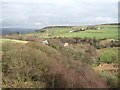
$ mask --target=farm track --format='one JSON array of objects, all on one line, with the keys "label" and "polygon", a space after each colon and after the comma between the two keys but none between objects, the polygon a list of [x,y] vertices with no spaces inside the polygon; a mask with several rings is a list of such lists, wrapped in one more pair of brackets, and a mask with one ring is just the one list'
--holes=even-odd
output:
[{"label": "farm track", "polygon": [[116,74],[117,75],[118,74],[119,66],[118,64],[113,64],[101,63],[101,64],[93,69],[103,71],[108,71],[112,73],[112,74]]}]

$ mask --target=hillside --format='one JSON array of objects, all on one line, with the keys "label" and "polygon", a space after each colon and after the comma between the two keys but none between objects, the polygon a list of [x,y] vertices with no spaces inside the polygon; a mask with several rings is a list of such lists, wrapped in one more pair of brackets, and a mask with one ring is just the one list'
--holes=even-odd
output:
[{"label": "hillside", "polygon": [[[111,38],[118,39],[118,29],[120,26],[116,25],[112,24],[114,25],[105,24],[107,25],[99,25],[83,26],[51,26],[43,28],[39,30],[38,31],[38,32],[26,34],[24,35],[29,36],[43,37],[41,38],[45,37],[43,38],[50,37],[80,37],[82,38],[87,37],[91,37],[91,38],[95,37],[99,39],[107,38]],[[93,29],[89,29],[83,30],[85,31],[74,32],[70,33],[70,31],[76,30],[76,31],[82,28],[84,29],[85,28],[90,28],[88,27],[93,27]],[[102,28],[100,29],[94,29],[95,28]],[[45,32],[40,32],[41,30]]]},{"label": "hillside", "polygon": [[[117,88],[118,86],[118,56],[120,45],[120,43],[118,37],[118,25],[95,25],[93,26],[58,26],[46,27],[39,30],[33,33],[24,34],[18,35],[19,34],[9,35],[3,35],[3,38],[1,39],[2,49],[0,52],[2,55],[2,63],[3,67],[2,71],[3,77],[3,87],[6,88],[109,88]],[[47,34],[46,30],[49,32],[47,36]],[[72,31],[74,32],[69,32]]]},{"label": "hillside", "polygon": [[102,88],[108,87],[107,83],[104,79],[98,79],[103,76],[99,76],[90,66],[92,63],[96,62],[96,61],[98,57],[97,56],[96,49],[88,44],[72,45],[65,47],[63,47],[61,42],[57,40],[52,40],[49,46],[40,44],[36,42],[30,42],[26,44],[24,43],[6,42],[5,40],[3,43],[3,69],[3,87],[16,88],[26,88],[28,87],[32,88],[37,88],[56,87],[64,87],[79,88],[94,87],[98,88],[99,87],[104,87]]},{"label": "hillside", "polygon": [[34,32],[34,29],[28,28],[2,28],[2,33],[0,33],[0,35],[4,35],[17,34],[22,33],[20,34],[26,33],[30,33]]}]

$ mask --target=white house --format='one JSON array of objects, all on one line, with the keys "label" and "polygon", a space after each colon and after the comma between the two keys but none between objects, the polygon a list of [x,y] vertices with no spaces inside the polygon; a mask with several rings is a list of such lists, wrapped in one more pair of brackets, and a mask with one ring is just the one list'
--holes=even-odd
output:
[{"label": "white house", "polygon": [[44,40],[46,41],[42,41],[42,44],[44,44],[48,45],[49,44],[48,40]]}]

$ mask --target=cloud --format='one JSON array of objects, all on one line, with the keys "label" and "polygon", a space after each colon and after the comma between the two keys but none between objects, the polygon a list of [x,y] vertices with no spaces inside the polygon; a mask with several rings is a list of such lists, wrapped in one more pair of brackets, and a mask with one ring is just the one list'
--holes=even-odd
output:
[{"label": "cloud", "polygon": [[100,22],[107,23],[112,23],[116,22],[116,20],[110,17],[97,17],[96,20],[96,22]]},{"label": "cloud", "polygon": [[119,0],[2,0],[3,19],[3,26],[6,27],[28,27],[32,28],[34,27],[39,28],[44,26],[53,25],[82,25],[93,24],[108,23],[113,22],[117,22],[117,7],[117,1]]},{"label": "cloud", "polygon": [[42,23],[38,22],[32,24],[36,25],[42,25]]},{"label": "cloud", "polygon": [[2,0],[2,2],[11,3],[51,3],[60,5],[64,5],[70,3],[74,2],[72,1],[74,0]]},{"label": "cloud", "polygon": [[0,22],[4,21],[2,20],[4,19],[0,18]]},{"label": "cloud", "polygon": [[83,2],[119,2],[119,0],[0,0],[3,2],[8,2],[17,3],[15,2],[19,3],[23,2],[21,3],[46,3],[44,2],[49,3],[54,3],[58,4],[61,3],[66,4],[76,2],[78,1]]}]

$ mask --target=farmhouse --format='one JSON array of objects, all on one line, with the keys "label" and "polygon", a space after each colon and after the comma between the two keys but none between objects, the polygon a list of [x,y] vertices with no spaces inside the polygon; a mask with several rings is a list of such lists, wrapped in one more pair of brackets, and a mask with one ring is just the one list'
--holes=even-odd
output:
[{"label": "farmhouse", "polygon": [[80,28],[77,30],[73,30],[69,31],[69,33],[76,32],[85,31],[85,28]]},{"label": "farmhouse", "polygon": [[64,47],[69,45],[70,44],[66,43],[65,42]]},{"label": "farmhouse", "polygon": [[85,28],[80,28],[77,30],[73,30],[69,31],[69,33],[76,32],[78,32],[88,30],[98,30],[103,28],[101,27],[90,27],[92,26]]},{"label": "farmhouse", "polygon": [[87,27],[87,30],[92,30],[90,29],[94,30],[98,30],[103,28],[101,27]]},{"label": "farmhouse", "polygon": [[104,29],[101,27],[96,28],[99,30],[100,29]]},{"label": "farmhouse", "polygon": [[46,41],[42,41],[42,44],[44,44],[48,45],[49,44],[48,40],[44,40]]}]

